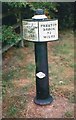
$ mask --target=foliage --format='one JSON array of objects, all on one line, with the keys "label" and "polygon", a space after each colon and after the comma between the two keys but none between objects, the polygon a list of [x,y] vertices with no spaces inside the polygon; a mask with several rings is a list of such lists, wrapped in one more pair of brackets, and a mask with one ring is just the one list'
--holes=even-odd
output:
[{"label": "foliage", "polygon": [[9,2],[4,2],[3,4],[7,5],[8,7],[15,8],[19,8],[26,7],[27,3],[28,2],[11,2],[13,3]]},{"label": "foliage", "polygon": [[[51,18],[54,17],[55,17],[55,13],[58,11],[57,8],[59,6],[58,3],[48,2],[33,2],[31,3],[34,8],[34,9],[38,9],[39,8],[44,9],[46,15],[48,12],[48,14]],[[47,12],[47,13],[46,14],[46,12]]]},{"label": "foliage", "polygon": [[18,13],[21,9],[22,13],[21,12],[22,16],[22,19],[27,19],[31,18],[31,16],[35,13],[31,12],[34,11],[39,8],[44,9],[46,15],[50,17],[47,18],[58,18],[59,22],[59,28],[63,29],[64,27],[64,29],[67,28],[73,28],[74,26],[74,3],[66,2],[68,3],[62,2],[3,2],[2,5],[4,6],[2,10],[3,13],[5,11],[6,13],[6,9],[4,8],[7,8],[7,11],[10,11],[11,9],[15,11],[18,11]]},{"label": "foliage", "polygon": [[73,28],[74,26],[74,3],[72,3],[66,2],[68,3],[62,2],[57,3],[55,2],[56,3],[52,2],[34,2],[32,3],[31,3],[35,9],[40,8],[45,10],[45,14],[47,14],[51,17],[49,18],[58,18],[59,22],[59,28],[63,29],[64,27],[64,29],[67,28]]},{"label": "foliage", "polygon": [[24,2],[11,2],[13,3],[8,2],[7,4],[12,7],[18,8],[25,7],[26,7],[26,4],[28,3]]},{"label": "foliage", "polygon": [[[33,15],[32,16],[34,9],[31,4],[30,4],[27,2],[11,2],[13,3],[9,2],[3,2],[2,5],[2,13],[5,14],[9,12],[13,12],[11,13],[14,14],[16,16],[16,20],[18,18],[20,13],[21,13],[22,20],[23,18],[24,20],[26,15],[26,19],[31,18]],[[27,11],[28,11],[28,12],[27,13]],[[28,13],[29,13],[29,14],[28,15]],[[10,20],[10,22],[11,22],[11,21]]]},{"label": "foliage", "polygon": [[39,8],[44,9],[48,8],[49,10],[50,8],[55,10],[57,5],[57,3],[47,2],[31,2],[33,3],[29,3],[32,4],[35,9]]},{"label": "foliage", "polygon": [[2,28],[2,43],[5,45],[9,45],[16,42],[19,37],[19,35],[15,33],[15,32],[11,26],[9,26],[3,25]]},{"label": "foliage", "polygon": [[58,12],[58,16],[57,14],[59,21],[59,26],[61,29],[65,28],[63,29],[68,28],[73,28],[74,26],[74,3],[70,3],[66,2],[68,3],[59,3]]},{"label": "foliage", "polygon": [[28,2],[3,2],[2,5],[2,9],[3,7],[2,12],[6,12],[7,10],[7,12],[11,10],[15,10],[16,12],[19,11],[19,12],[22,11],[24,12],[27,6],[32,9],[31,3],[30,5]]}]

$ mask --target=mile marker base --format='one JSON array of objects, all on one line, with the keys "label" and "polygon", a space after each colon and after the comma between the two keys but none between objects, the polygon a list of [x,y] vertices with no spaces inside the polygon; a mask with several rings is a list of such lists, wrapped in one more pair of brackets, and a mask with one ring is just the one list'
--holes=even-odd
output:
[{"label": "mile marker base", "polygon": [[35,104],[40,105],[47,105],[51,104],[53,100],[52,96],[47,97],[49,98],[42,100],[44,99],[37,99],[35,96],[34,102]]}]

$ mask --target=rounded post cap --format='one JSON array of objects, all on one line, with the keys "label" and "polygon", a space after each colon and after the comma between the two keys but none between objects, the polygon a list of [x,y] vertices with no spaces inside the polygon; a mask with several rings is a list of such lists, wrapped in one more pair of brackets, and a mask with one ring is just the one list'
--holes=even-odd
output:
[{"label": "rounded post cap", "polygon": [[42,9],[38,9],[35,11],[35,15],[43,15],[44,14],[44,10]]},{"label": "rounded post cap", "polygon": [[38,9],[35,11],[35,15],[31,18],[34,20],[43,20],[47,19],[47,16],[45,16],[44,11],[43,9]]}]

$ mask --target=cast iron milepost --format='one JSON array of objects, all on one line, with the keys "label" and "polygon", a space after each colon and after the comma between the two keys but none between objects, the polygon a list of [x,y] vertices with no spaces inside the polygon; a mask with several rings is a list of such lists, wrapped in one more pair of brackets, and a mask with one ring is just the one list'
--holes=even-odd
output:
[{"label": "cast iron milepost", "polygon": [[35,103],[39,105],[45,105],[49,104],[53,101],[53,97],[50,95],[49,90],[49,84],[48,67],[48,63],[47,48],[47,44],[48,40],[50,42],[56,40],[58,40],[58,21],[59,20],[55,19],[48,20],[44,13],[45,12],[41,9],[37,9],[36,12],[36,14],[32,17],[31,21],[30,19],[24,20],[23,21],[23,39],[27,40],[28,41],[34,42],[35,48],[35,55],[36,71],[36,96],[34,100]]},{"label": "cast iron milepost", "polygon": [[[36,70],[36,96],[34,100],[35,103],[41,105],[45,105],[50,104],[53,100],[52,96],[50,96],[49,89],[49,83],[48,68],[48,64],[47,49],[47,42],[45,41],[43,42],[35,42],[35,56]],[[39,9],[36,11],[36,15],[33,17],[32,18],[33,20],[38,21],[43,21],[47,20],[47,18],[44,14],[44,11],[42,9]]]}]

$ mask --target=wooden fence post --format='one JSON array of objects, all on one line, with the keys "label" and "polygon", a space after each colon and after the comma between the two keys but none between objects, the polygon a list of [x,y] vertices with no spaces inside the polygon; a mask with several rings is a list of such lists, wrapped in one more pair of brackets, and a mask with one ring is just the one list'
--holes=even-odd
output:
[{"label": "wooden fence post", "polygon": [[24,41],[22,35],[22,20],[21,16],[21,12],[20,10],[19,14],[20,26],[20,33],[21,39],[20,43],[21,47],[24,47]]}]

